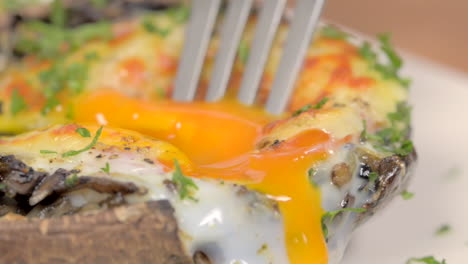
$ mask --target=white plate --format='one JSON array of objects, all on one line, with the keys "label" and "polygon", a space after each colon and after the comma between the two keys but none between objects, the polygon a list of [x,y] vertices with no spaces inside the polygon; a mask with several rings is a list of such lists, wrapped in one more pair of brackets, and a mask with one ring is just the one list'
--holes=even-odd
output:
[{"label": "white plate", "polygon": [[[405,60],[406,64],[406,75],[412,77],[411,99],[413,106],[413,138],[418,152],[419,158],[415,174],[409,188],[415,195],[412,200],[405,201],[399,196],[384,210],[355,232],[342,264],[404,264],[408,258],[432,255],[439,259],[445,258],[448,264],[468,264],[468,76],[450,70],[418,58],[410,57]],[[450,224],[452,231],[442,236],[436,236],[435,232],[442,224]]]}]

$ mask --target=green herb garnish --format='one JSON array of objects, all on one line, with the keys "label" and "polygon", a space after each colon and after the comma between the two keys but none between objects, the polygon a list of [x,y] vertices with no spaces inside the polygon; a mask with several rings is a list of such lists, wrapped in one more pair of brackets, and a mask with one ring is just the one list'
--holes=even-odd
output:
[{"label": "green herb garnish", "polygon": [[40,72],[39,79],[45,87],[43,93],[47,99],[46,103],[42,109],[41,113],[45,115],[51,111],[55,107],[60,104],[60,103],[56,97],[59,92],[66,88],[76,94],[80,93],[84,89],[86,81],[88,77],[88,68],[86,64],[78,63],[74,63],[67,67],[60,62],[56,62],[47,70]]},{"label": "green herb garnish", "polygon": [[79,179],[77,174],[73,174],[71,177],[67,177],[65,180],[65,186],[68,187],[72,187],[78,183]]},{"label": "green herb garnish", "polygon": [[414,148],[412,141],[408,140],[404,140],[401,144],[400,148],[399,148],[395,150],[395,153],[401,156],[406,156],[412,153]]},{"label": "green herb garnish", "polygon": [[149,18],[145,18],[142,23],[143,28],[148,32],[150,33],[154,33],[162,37],[166,37],[170,32],[170,30],[166,28],[167,29],[163,29],[155,25]]},{"label": "green herb garnish", "polygon": [[294,112],[293,112],[292,116],[295,117],[299,115],[312,109],[316,109],[317,110],[322,108],[329,100],[329,98],[325,97],[324,98],[320,100],[317,104],[314,105],[308,104],[299,109]]},{"label": "green herb garnish", "polygon": [[379,176],[376,172],[372,172],[368,174],[368,177],[369,183],[373,183],[371,184],[375,183]]},{"label": "green herb garnish", "polygon": [[167,14],[173,19],[173,21],[180,24],[181,23],[185,23],[188,19],[190,15],[190,8],[187,6],[180,6],[178,7],[172,8],[167,10]]},{"label": "green herb garnish", "polygon": [[15,50],[21,53],[29,54],[33,54],[39,57],[48,59],[55,58],[63,54],[67,49],[66,45],[70,39],[66,30],[53,24],[48,24],[41,21],[27,21],[22,26],[28,34],[19,35],[17,44],[15,46]]},{"label": "green herb garnish", "polygon": [[391,126],[378,131],[374,134],[368,134],[365,126],[361,134],[361,140],[367,140],[377,149],[386,152],[394,153],[403,156],[408,155],[413,152],[413,142],[407,139],[410,129],[410,116],[411,108],[405,103],[398,103],[396,111],[388,114],[387,116]]},{"label": "green herb garnish", "polygon": [[380,45],[380,47],[388,60],[388,64],[383,64],[379,63],[377,59],[378,57],[376,52],[372,49],[371,45],[367,42],[364,43],[358,51],[361,56],[370,64],[372,68],[380,73],[384,79],[391,79],[395,80],[405,87],[408,87],[410,84],[410,80],[399,76],[399,71],[403,64],[401,59],[390,43],[390,34],[379,34],[378,38]]},{"label": "green herb garnish", "polygon": [[183,174],[180,166],[177,160],[174,160],[174,165],[175,169],[173,173],[172,180],[176,185],[177,185],[180,199],[183,200],[186,198],[196,201],[197,201],[193,196],[192,194],[194,190],[198,190],[198,187],[191,178],[188,177]]},{"label": "green herb garnish", "polygon": [[377,55],[373,50],[371,46],[368,42],[364,42],[364,43],[358,51],[361,56],[369,62],[373,64],[374,64],[377,59]]},{"label": "green herb garnish", "polygon": [[249,55],[249,48],[248,44],[246,40],[241,40],[239,44],[238,51],[238,56],[241,63],[245,65],[247,63]]},{"label": "green herb garnish", "polygon": [[402,64],[402,60],[400,57],[393,48],[390,42],[390,35],[388,34],[379,34],[378,37],[381,46],[380,46],[382,50],[386,55],[389,60],[391,65],[393,69],[397,70],[401,68]]},{"label": "green herb garnish", "polygon": [[50,150],[40,150],[40,153],[43,154],[57,154],[58,152]]},{"label": "green herb garnish", "polygon": [[112,27],[110,23],[105,21],[95,23],[91,24],[85,24],[78,27],[69,32],[70,36],[70,43],[73,48],[79,48],[82,44],[94,39],[108,40],[112,38],[113,34],[112,31]]},{"label": "green herb garnish", "polygon": [[102,132],[103,126],[101,126],[97,131],[91,143],[84,148],[80,150],[73,150],[66,152],[62,154],[62,157],[66,157],[73,156],[77,155],[90,149],[95,146]]},{"label": "green herb garnish", "polygon": [[57,106],[60,104],[60,103],[57,98],[53,97],[51,97],[47,99],[45,104],[41,110],[41,114],[44,115],[48,114],[51,111]]},{"label": "green herb garnish", "polygon": [[12,95],[10,105],[10,110],[12,115],[15,115],[23,110],[25,110],[27,107],[26,101],[25,100],[20,94],[18,90],[19,89],[14,89],[12,93]]},{"label": "green herb garnish", "polygon": [[19,35],[18,40],[15,46],[15,50],[27,54],[33,54],[46,59],[62,58],[63,55],[78,48],[84,43],[93,39],[102,39],[106,40],[112,38],[112,32],[110,23],[106,22],[99,22],[91,24],[86,24],[73,28],[67,28],[60,26],[60,16],[58,15],[57,22],[50,24],[37,20],[25,22],[22,26],[24,29],[25,33]]},{"label": "green herb garnish", "polygon": [[91,134],[88,129],[84,128],[85,127],[81,127],[79,128],[78,128],[74,131],[76,132],[82,136],[83,137],[91,137]]},{"label": "green herb garnish", "polygon": [[321,30],[321,35],[324,37],[332,39],[342,40],[346,40],[349,36],[348,34],[335,27],[330,25],[325,25]]},{"label": "green herb garnish", "polygon": [[350,211],[348,212],[362,213],[367,211],[367,209],[363,208],[344,208],[342,209],[337,210],[333,211],[330,211],[323,214],[321,218],[321,224],[323,233],[325,238],[329,237],[328,236],[328,230],[327,223],[328,223],[332,222],[335,217],[340,213]]},{"label": "green herb garnish", "polygon": [[73,63],[75,64],[70,65],[66,70],[64,83],[68,89],[69,89],[76,94],[82,92],[85,86],[85,81],[87,80],[88,76],[88,66],[85,64],[77,63]]},{"label": "green herb garnish", "polygon": [[448,234],[452,230],[451,226],[447,224],[445,224],[441,225],[436,231],[435,234],[436,236],[440,236]]},{"label": "green herb garnish", "polygon": [[108,174],[110,173],[110,166],[108,162],[106,162],[106,164],[104,168],[101,168],[101,172],[102,171]]},{"label": "green herb garnish", "polygon": [[6,185],[2,183],[0,183],[0,190],[2,190],[6,189]]},{"label": "green herb garnish", "polygon": [[444,258],[442,261],[440,261],[436,260],[433,256],[425,256],[427,257],[417,258],[412,258],[407,261],[406,264],[424,263],[427,264],[447,264]]},{"label": "green herb garnish", "polygon": [[64,27],[66,23],[67,19],[67,13],[63,5],[62,0],[55,0],[52,4],[52,8],[51,12],[50,19],[53,25],[57,27]]},{"label": "green herb garnish", "polygon": [[414,193],[410,192],[409,192],[406,190],[405,190],[401,192],[401,197],[405,200],[409,200],[413,198],[414,197]]}]

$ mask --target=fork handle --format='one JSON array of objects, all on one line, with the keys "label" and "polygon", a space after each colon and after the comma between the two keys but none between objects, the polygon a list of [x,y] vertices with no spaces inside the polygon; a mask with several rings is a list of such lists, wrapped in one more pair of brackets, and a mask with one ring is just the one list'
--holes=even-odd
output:
[{"label": "fork handle", "polygon": [[302,66],[307,50],[310,45],[313,34],[318,22],[325,0],[299,0],[295,9],[295,13],[292,20],[290,30],[287,37],[287,41],[281,59],[271,90],[266,107],[268,112],[275,114],[279,114],[283,112],[286,107],[293,89],[299,72]]},{"label": "fork handle", "polygon": [[253,103],[255,99],[268,57],[278,26],[281,20],[286,2],[286,0],[269,0],[264,2],[263,1],[263,6],[260,12],[259,19],[255,29],[255,33],[252,46],[250,50],[248,59],[238,96],[238,99],[244,104],[249,105]]},{"label": "fork handle", "polygon": [[192,0],[192,9],[188,26],[185,32],[185,40],[180,63],[175,82],[175,88],[173,96],[173,99],[179,101],[192,101],[195,95],[206,53],[221,2],[221,0]]},{"label": "fork handle", "polygon": [[230,0],[221,31],[221,41],[219,49],[216,56],[215,64],[206,98],[207,101],[216,101],[220,99],[224,96],[232,70],[234,60],[236,55],[237,47],[239,43],[250,13],[253,2],[253,0]]}]

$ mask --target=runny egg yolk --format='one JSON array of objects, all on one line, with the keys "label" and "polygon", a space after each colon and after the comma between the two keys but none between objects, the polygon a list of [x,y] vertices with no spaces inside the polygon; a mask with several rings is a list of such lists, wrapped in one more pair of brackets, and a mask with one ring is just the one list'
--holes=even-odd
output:
[{"label": "runny egg yolk", "polygon": [[134,130],[172,143],[184,152],[193,161],[193,165],[184,169],[187,175],[198,177],[210,177],[244,184],[267,195],[278,202],[284,223],[286,247],[291,264],[327,264],[326,244],[323,237],[320,220],[323,211],[320,206],[320,194],[317,188],[313,187],[308,178],[308,171],[314,164],[327,157],[334,143],[333,138],[326,132],[315,129],[306,131],[275,146],[271,146],[261,150],[255,150],[255,145],[261,137],[264,126],[275,119],[260,109],[244,106],[233,101],[226,100],[218,103],[177,103],[168,101],[150,102],[130,98],[112,91],[105,91],[82,97],[77,103],[85,106],[76,113],[76,122],[95,123]]}]

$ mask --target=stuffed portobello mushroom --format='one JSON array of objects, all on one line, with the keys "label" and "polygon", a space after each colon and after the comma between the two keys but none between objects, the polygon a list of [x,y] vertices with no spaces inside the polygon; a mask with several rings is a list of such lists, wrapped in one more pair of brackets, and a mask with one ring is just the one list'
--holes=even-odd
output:
[{"label": "stuffed portobello mushroom", "polygon": [[[287,18],[278,31],[261,83],[255,106],[244,106],[234,100],[248,56],[256,20],[250,19],[241,41],[226,98],[214,103],[203,102],[181,103],[170,101],[190,8],[170,1],[22,1],[0,2],[1,51],[0,93],[0,237],[1,263],[248,263],[311,264],[339,263],[353,231],[405,189],[416,160],[416,154],[410,138],[410,107],[407,103],[409,80],[399,75],[402,61],[391,45],[388,35],[380,35],[377,48],[329,24],[317,29],[314,43],[310,47],[287,110],[281,115],[270,115],[260,108],[269,92],[287,33]],[[212,38],[199,86],[199,99],[204,97],[219,44],[218,31]]]}]

